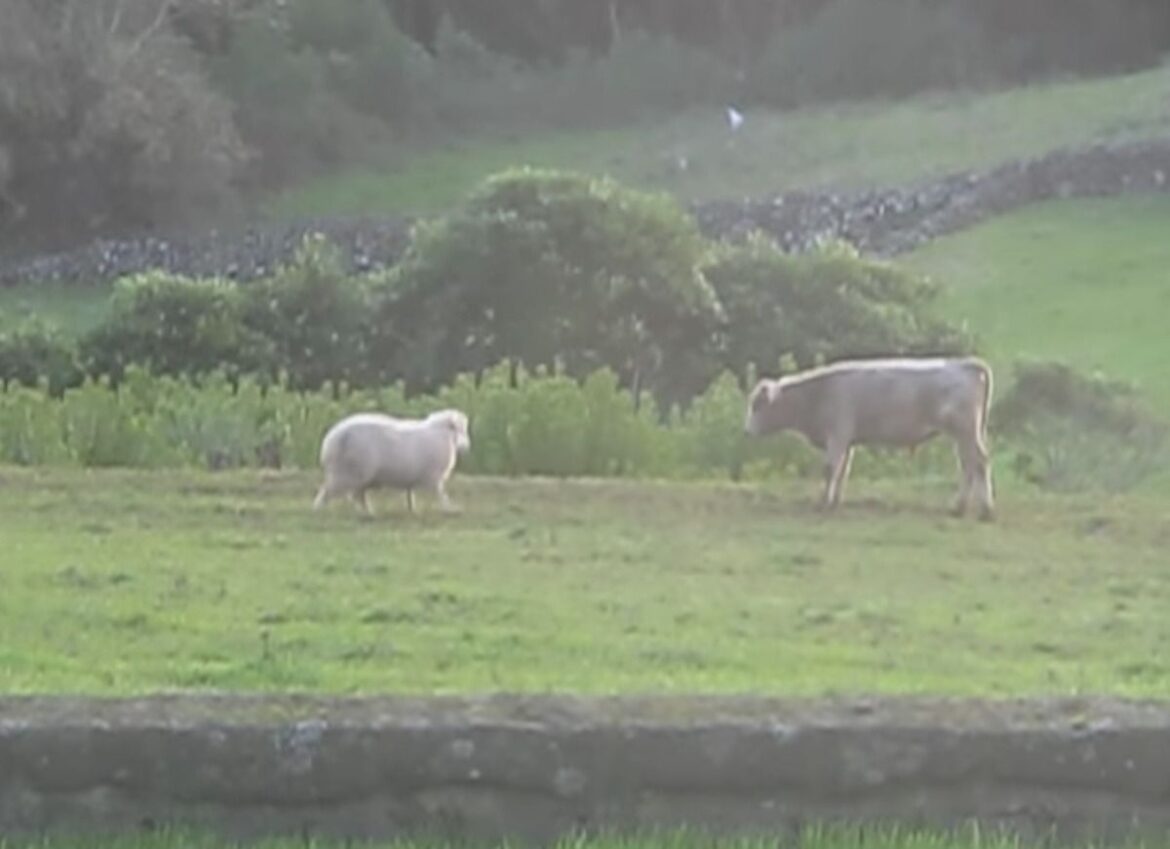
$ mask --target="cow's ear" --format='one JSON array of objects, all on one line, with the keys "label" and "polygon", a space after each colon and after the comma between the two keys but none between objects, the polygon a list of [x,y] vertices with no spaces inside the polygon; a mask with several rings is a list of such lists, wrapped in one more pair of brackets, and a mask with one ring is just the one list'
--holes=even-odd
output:
[{"label": "cow's ear", "polygon": [[753,410],[758,410],[766,406],[772,402],[778,393],[778,389],[773,382],[766,379],[761,379],[757,384],[751,395],[751,405]]}]

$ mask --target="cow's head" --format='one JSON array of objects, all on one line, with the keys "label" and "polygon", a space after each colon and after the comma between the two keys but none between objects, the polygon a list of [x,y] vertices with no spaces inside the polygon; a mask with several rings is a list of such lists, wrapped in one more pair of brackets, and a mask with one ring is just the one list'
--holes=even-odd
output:
[{"label": "cow's head", "polygon": [[778,409],[782,390],[778,382],[762,378],[757,384],[749,396],[744,428],[747,434],[753,436],[763,435],[775,429],[778,425]]}]

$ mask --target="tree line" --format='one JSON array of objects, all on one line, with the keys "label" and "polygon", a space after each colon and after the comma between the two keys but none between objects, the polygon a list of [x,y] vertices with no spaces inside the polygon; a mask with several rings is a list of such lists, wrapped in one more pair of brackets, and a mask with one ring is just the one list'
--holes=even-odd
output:
[{"label": "tree line", "polygon": [[101,235],[147,231],[246,210],[240,203],[313,174],[438,139],[488,133],[598,128],[700,104],[735,103],[781,108],[841,99],[898,98],[931,88],[1005,85],[1054,73],[1095,73],[1149,66],[1170,44],[1170,7],[1162,0],[556,0],[32,0],[0,1],[0,244],[57,247]]}]

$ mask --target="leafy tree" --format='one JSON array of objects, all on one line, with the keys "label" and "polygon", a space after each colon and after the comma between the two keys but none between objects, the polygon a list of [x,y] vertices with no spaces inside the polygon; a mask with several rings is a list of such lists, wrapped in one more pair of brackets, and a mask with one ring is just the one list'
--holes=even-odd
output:
[{"label": "leafy tree", "polygon": [[721,365],[743,378],[752,365],[770,373],[784,365],[806,368],[820,362],[852,357],[904,354],[916,355],[969,352],[973,343],[964,333],[933,316],[930,308],[937,291],[933,284],[893,265],[863,259],[847,244],[833,243],[804,255],[785,255],[765,236],[756,233],[740,245],[723,245],[705,272],[718,294],[728,317],[720,341]]},{"label": "leafy tree", "polygon": [[368,280],[348,275],[343,269],[338,252],[320,236],[307,236],[292,261],[268,278],[256,281],[247,286],[243,294],[243,323],[250,331],[268,340],[272,365],[287,373],[290,384],[296,388],[317,388],[327,381],[365,382],[374,366],[368,354],[371,303]]},{"label": "leafy tree", "polygon": [[700,268],[709,248],[692,221],[679,206],[665,196],[634,191],[609,180],[551,171],[522,169],[504,172],[487,180],[463,208],[448,217],[418,226],[406,256],[396,271],[384,309],[384,327],[392,353],[381,359],[399,362],[412,386],[432,386],[463,370],[480,371],[505,358],[579,377],[603,365],[612,368],[624,383],[672,396],[699,390],[710,375],[707,356],[721,309]]},{"label": "leafy tree", "polygon": [[0,0],[0,159],[0,228],[21,232],[55,233],[71,237],[185,218],[227,203],[246,153],[233,125],[230,104],[208,87],[199,56],[170,27],[171,0]]},{"label": "leafy tree", "polygon": [[156,374],[194,376],[225,368],[235,373],[251,371],[270,361],[265,339],[250,331],[243,322],[243,299],[235,282],[221,279],[192,279],[159,272],[150,272],[117,281],[108,319],[81,339],[80,358],[88,374],[120,380],[129,365],[142,365]]}]

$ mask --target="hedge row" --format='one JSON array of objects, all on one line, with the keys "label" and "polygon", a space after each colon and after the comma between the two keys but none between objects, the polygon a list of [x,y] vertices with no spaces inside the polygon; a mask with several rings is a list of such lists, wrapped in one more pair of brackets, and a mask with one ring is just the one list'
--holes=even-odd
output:
[{"label": "hedge row", "polygon": [[[601,369],[580,380],[500,364],[476,379],[466,374],[432,395],[407,396],[401,383],[364,391],[333,383],[316,392],[295,391],[285,383],[265,385],[251,377],[232,379],[220,372],[198,380],[156,376],[132,366],[118,387],[92,379],[55,397],[46,384],[33,388],[14,385],[0,392],[0,464],[100,467],[315,468],[321,436],[333,422],[351,411],[376,410],[416,417],[452,405],[470,415],[473,447],[459,468],[469,474],[616,477],[760,479],[819,476],[820,456],[792,433],[753,440],[742,433],[746,396],[735,377],[725,372],[685,410],[661,410],[649,399],[637,406],[611,370]],[[1020,365],[1015,382],[993,409],[991,436],[998,475],[1010,474],[1048,490],[1131,490],[1168,468],[1166,425],[1144,409],[1130,387],[1080,375],[1058,363]],[[852,474],[863,477],[951,476],[955,465],[949,444],[940,438],[915,453],[860,450]]]},{"label": "hedge row", "polygon": [[[580,383],[562,375],[519,373],[512,387],[512,369],[505,364],[487,371],[479,382],[465,375],[433,395],[406,396],[401,384],[363,391],[333,384],[315,392],[299,392],[279,383],[265,386],[253,378],[230,379],[221,372],[198,381],[156,376],[132,366],[116,388],[101,380],[89,380],[55,398],[44,387],[11,387],[0,393],[0,463],[24,465],[68,465],[88,467],[316,468],[321,437],[331,424],[346,413],[379,409],[406,417],[453,405],[469,413],[473,448],[460,469],[470,474],[737,479],[819,474],[819,456],[795,435],[753,441],[742,433],[746,397],[733,376],[723,375],[684,412],[659,409],[649,400],[636,407],[629,392],[620,388],[613,372],[599,369]],[[862,475],[952,468],[945,445],[914,457],[874,455],[857,464]]]}]

